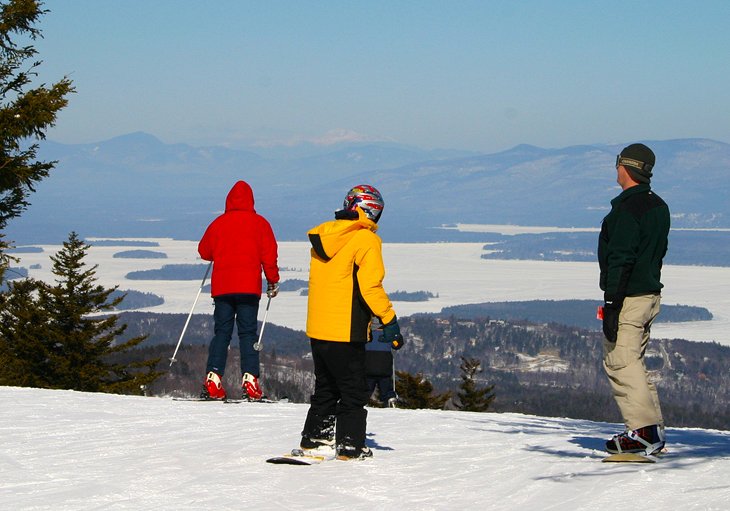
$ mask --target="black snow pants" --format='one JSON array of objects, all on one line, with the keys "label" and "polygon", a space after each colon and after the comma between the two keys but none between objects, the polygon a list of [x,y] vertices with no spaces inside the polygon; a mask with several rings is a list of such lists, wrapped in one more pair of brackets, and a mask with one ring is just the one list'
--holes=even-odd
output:
[{"label": "black snow pants", "polygon": [[334,422],[334,439],[337,446],[349,446],[361,450],[365,445],[367,412],[365,408],[369,398],[365,369],[365,343],[336,342],[311,339],[311,346],[314,365],[315,383],[314,393],[311,397],[311,403],[301,436],[311,439],[332,439],[332,427]]}]

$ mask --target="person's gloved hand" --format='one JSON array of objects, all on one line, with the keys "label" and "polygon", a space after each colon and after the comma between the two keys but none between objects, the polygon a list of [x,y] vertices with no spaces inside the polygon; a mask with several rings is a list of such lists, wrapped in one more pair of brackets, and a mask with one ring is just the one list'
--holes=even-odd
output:
[{"label": "person's gloved hand", "polygon": [[391,349],[398,350],[404,345],[403,335],[402,337],[396,316],[390,322],[382,326],[382,334],[377,341],[391,344]]},{"label": "person's gloved hand", "polygon": [[279,284],[277,283],[268,283],[267,288],[266,294],[268,298],[273,298],[277,296],[278,294],[279,288]]},{"label": "person's gloved hand", "polygon": [[614,343],[617,341],[617,337],[619,325],[619,316],[623,303],[623,297],[607,295],[606,294],[603,309],[603,331],[606,338],[610,343]]}]

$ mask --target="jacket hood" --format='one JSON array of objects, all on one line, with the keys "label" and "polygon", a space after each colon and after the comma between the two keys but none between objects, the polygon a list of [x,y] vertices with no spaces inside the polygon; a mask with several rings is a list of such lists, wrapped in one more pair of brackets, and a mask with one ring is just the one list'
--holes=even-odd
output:
[{"label": "jacket hood", "polygon": [[363,229],[367,229],[375,232],[378,226],[371,220],[367,216],[361,208],[357,207],[358,218],[351,220],[342,219],[326,222],[312,229],[307,233],[311,244],[317,255],[323,259],[328,260],[335,256],[349,241],[357,232]]},{"label": "jacket hood", "polygon": [[249,184],[244,181],[240,180],[236,182],[227,195],[225,209],[226,212],[234,210],[255,212],[254,207],[254,199],[253,192]]}]

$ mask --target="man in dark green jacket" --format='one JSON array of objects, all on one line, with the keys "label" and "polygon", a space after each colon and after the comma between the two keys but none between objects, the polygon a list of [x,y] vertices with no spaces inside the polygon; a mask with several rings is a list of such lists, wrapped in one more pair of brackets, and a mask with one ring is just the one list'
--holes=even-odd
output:
[{"label": "man in dark green jacket", "polygon": [[612,209],[603,221],[598,246],[598,257],[600,269],[600,287],[604,292],[603,323],[604,341],[604,367],[626,426],[626,431],[616,435],[605,444],[609,453],[629,452],[652,454],[660,451],[664,446],[664,423],[656,389],[653,383],[649,381],[644,361],[651,325],[659,312],[662,286],[660,281],[663,258],[667,251],[670,216],[667,204],[649,187],[656,156],[645,144],[632,144],[622,150],[616,159],[617,181],[623,192],[611,201]]}]

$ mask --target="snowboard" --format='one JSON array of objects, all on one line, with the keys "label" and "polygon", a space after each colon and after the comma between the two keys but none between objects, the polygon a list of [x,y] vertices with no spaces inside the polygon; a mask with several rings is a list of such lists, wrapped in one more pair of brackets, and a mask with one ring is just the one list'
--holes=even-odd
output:
[{"label": "snowboard", "polygon": [[312,465],[322,463],[322,462],[335,459],[334,454],[330,455],[320,454],[308,454],[300,449],[293,449],[290,453],[266,459],[267,463],[277,464],[298,465]]},{"label": "snowboard", "polygon": [[612,454],[602,459],[602,462],[611,463],[656,463],[657,459],[656,457],[649,455],[637,453],[619,453],[615,454]]}]

